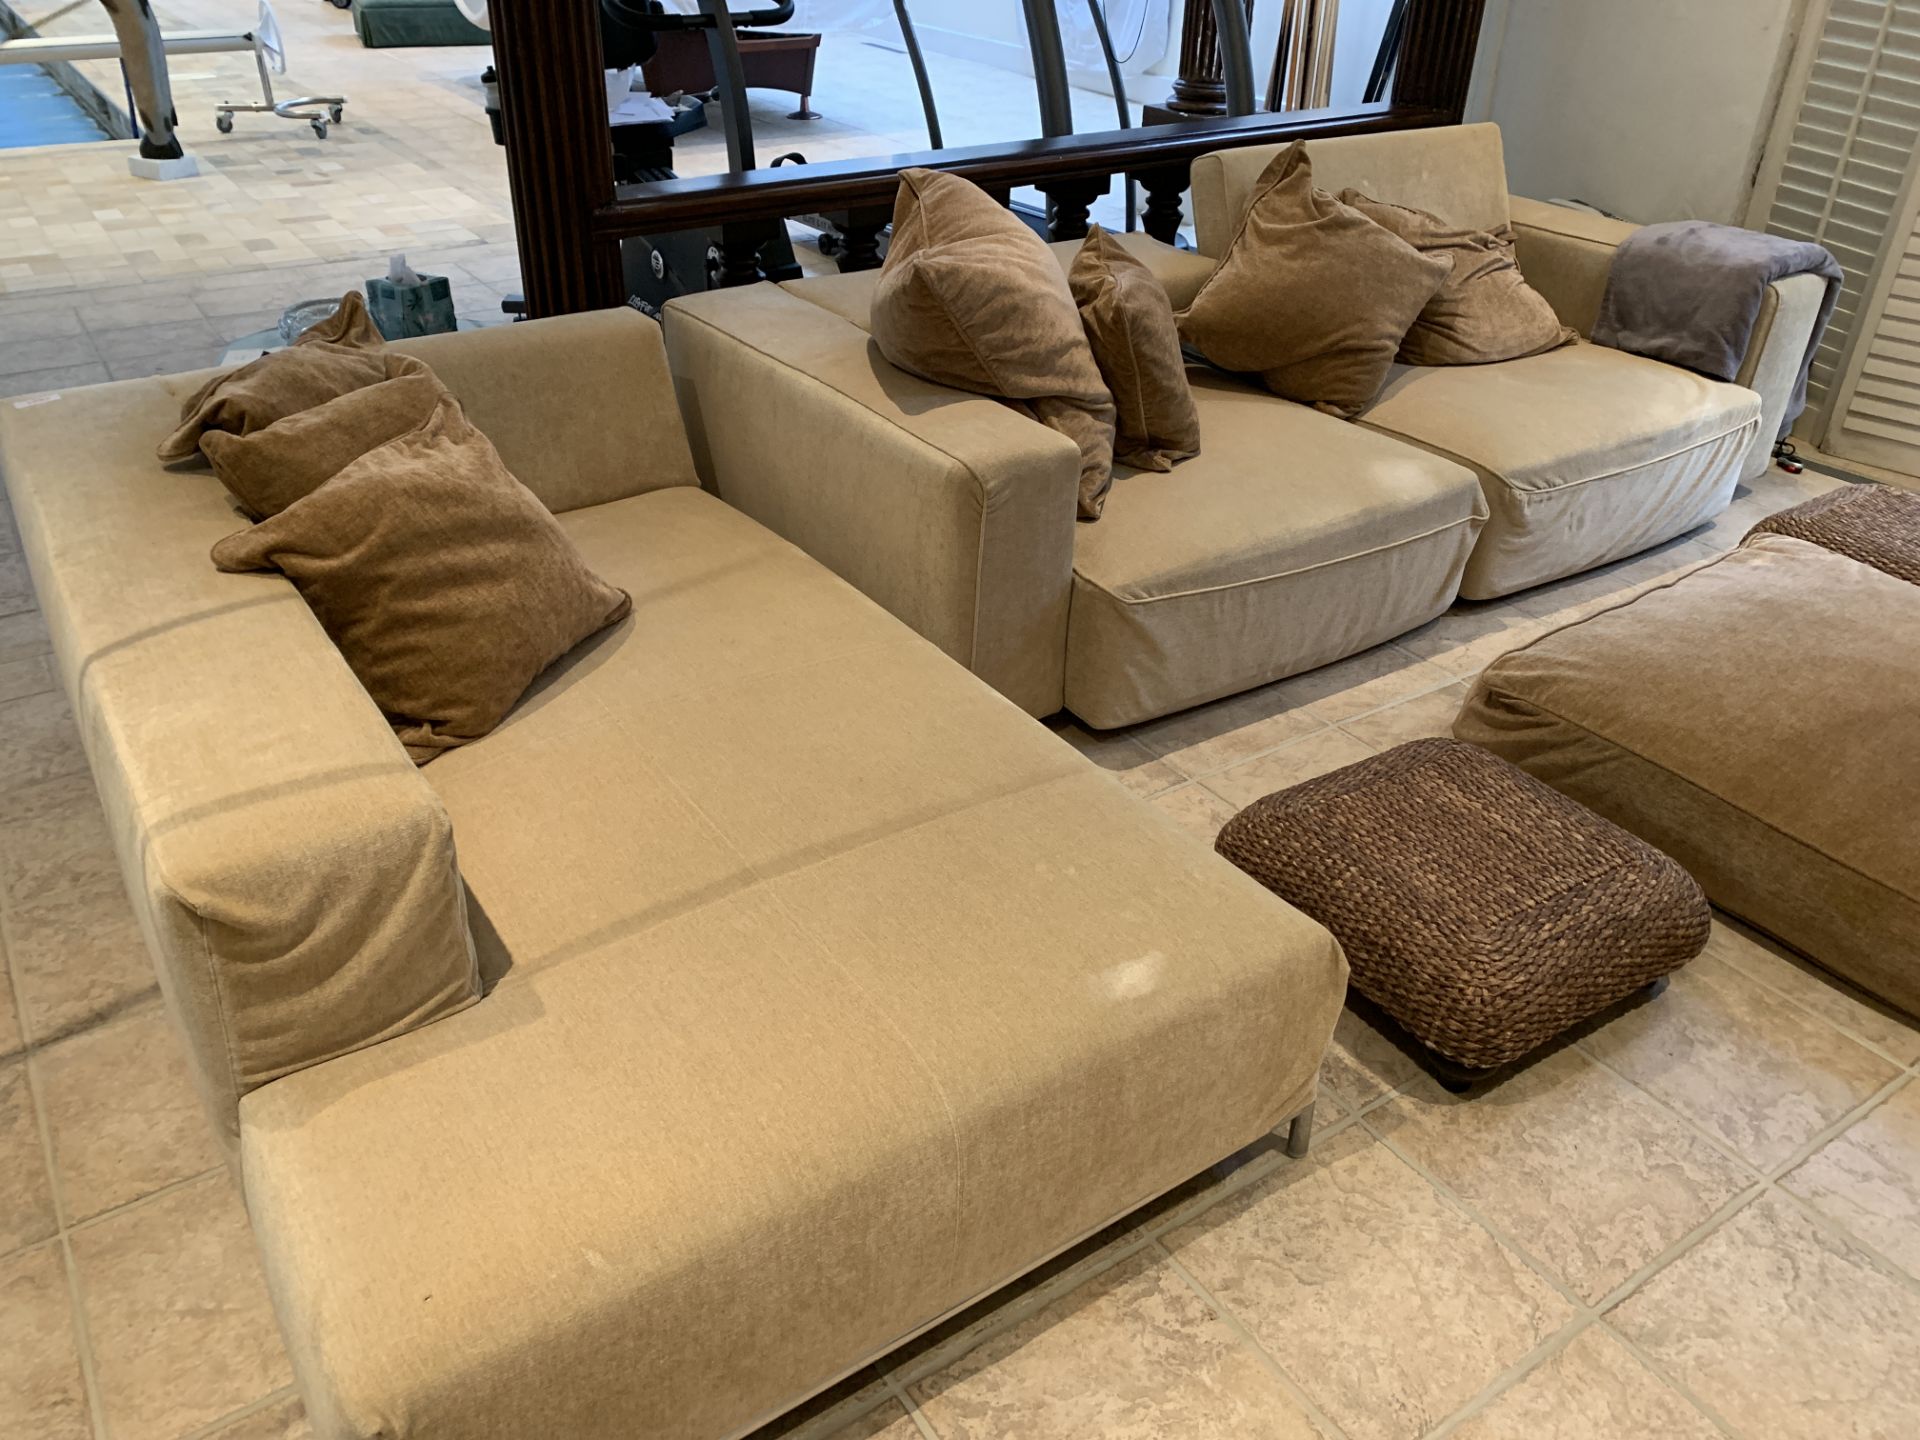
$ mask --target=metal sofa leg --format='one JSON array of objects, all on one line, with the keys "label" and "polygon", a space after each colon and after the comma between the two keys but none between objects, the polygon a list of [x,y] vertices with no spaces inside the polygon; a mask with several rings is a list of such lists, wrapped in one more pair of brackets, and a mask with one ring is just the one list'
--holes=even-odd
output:
[{"label": "metal sofa leg", "polygon": [[1290,1120],[1285,1148],[1288,1155],[1295,1158],[1303,1158],[1308,1154],[1312,1131],[1315,1105],[1311,1102]]}]

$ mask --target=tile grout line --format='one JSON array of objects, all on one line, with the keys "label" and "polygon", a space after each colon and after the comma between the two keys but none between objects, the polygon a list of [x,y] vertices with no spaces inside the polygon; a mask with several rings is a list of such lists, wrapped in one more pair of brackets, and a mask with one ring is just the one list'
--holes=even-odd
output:
[{"label": "tile grout line", "polygon": [[[1139,738],[1133,727],[1121,732],[1125,738],[1131,740],[1147,753],[1150,758],[1168,765],[1183,778],[1183,783],[1203,783],[1205,779],[1217,776],[1227,770],[1262,759],[1307,740],[1318,737],[1330,731],[1340,731],[1346,733],[1343,728],[1348,723],[1373,716],[1411,701],[1424,698],[1472,677],[1468,676],[1448,675],[1444,679],[1435,684],[1376,706],[1342,717],[1338,720],[1326,720],[1313,713],[1310,707],[1313,702],[1300,708],[1298,712],[1316,721],[1315,727],[1304,734],[1294,736],[1271,747],[1237,758],[1231,762],[1195,773],[1190,773]],[[1416,656],[1411,656],[1417,663],[1428,664],[1433,663]],[[1269,683],[1282,684],[1295,677],[1287,677],[1279,681]],[[1358,737],[1348,735],[1360,743],[1367,744]],[[1158,722],[1142,722],[1143,726]],[[1220,733],[1225,734],[1235,733],[1229,730]],[[1295,713],[1288,710],[1277,713]],[[1217,735],[1208,739],[1218,739]]]},{"label": "tile grout line", "polygon": [[1463,1405],[1452,1412],[1422,1434],[1421,1440],[1443,1440],[1461,1425],[1493,1408],[1509,1391],[1572,1346],[1574,1342],[1599,1322],[1598,1317],[1587,1313],[1579,1313],[1567,1324],[1556,1330],[1490,1381]]},{"label": "tile grout line", "polygon": [[1689,1386],[1675,1377],[1636,1341],[1624,1333],[1606,1317],[1602,1316],[1596,1322],[1597,1326],[1618,1343],[1655,1378],[1684,1399],[1730,1440],[1742,1440],[1742,1433],[1713,1406],[1708,1403]]},{"label": "tile grout line", "polygon": [[1371,1138],[1432,1188],[1447,1205],[1472,1224],[1482,1230],[1502,1248],[1508,1251],[1580,1314],[1592,1319],[1599,1312],[1544,1262],[1484,1216],[1456,1190],[1406,1153],[1368,1118],[1362,1118],[1360,1125]]},{"label": "tile grout line", "polygon": [[1332,1419],[1305,1388],[1282,1366],[1233,1311],[1200,1282],[1157,1236],[1152,1243],[1172,1270],[1196,1297],[1212,1309],[1222,1324],[1251,1355],[1278,1380],[1284,1390],[1301,1408],[1326,1440],[1347,1440],[1347,1431]]},{"label": "tile grout line", "polygon": [[902,1406],[907,1416],[925,1440],[942,1440],[931,1423],[923,1414],[919,1406],[908,1392],[905,1386],[896,1381],[891,1371],[882,1370],[881,1377],[885,1388]]},{"label": "tile grout line", "polygon": [[1757,1176],[1764,1177],[1765,1171],[1741,1153],[1726,1139],[1683,1112],[1587,1047],[1583,1037],[1572,1042],[1573,1046],[1580,1054],[1637,1091],[1725,1156],[1732,1159]]},{"label": "tile grout line", "polygon": [[[109,1440],[104,1401],[99,1382],[99,1369],[84,1303],[84,1291],[70,1241],[69,1208],[55,1155],[46,1103],[36,1076],[34,1029],[29,1015],[18,1004],[19,986],[15,983],[16,1013],[23,1045],[22,1068],[32,1100],[49,1195],[53,1205],[57,1239],[68,1293],[70,1323],[93,1440]],[[5,909],[0,905],[0,944],[5,944]],[[5,945],[10,973],[13,965],[11,944]]]},{"label": "tile grout line", "polygon": [[[1789,1005],[1899,1068],[1905,1069],[1920,1066],[1920,1057],[1913,1062],[1904,1062],[1880,1045],[1812,1007],[1791,993],[1760,976],[1752,974],[1724,959],[1721,964],[1742,978],[1758,986]],[[1836,985],[1834,990],[1859,1004],[1857,999]]]},{"label": "tile grout line", "polygon": [[[1367,1132],[1498,1244],[1509,1251],[1576,1308],[1576,1322],[1567,1328],[1577,1333],[1606,1320],[1602,1305],[1590,1304],[1522,1246],[1480,1214],[1451,1188],[1406,1154],[1392,1140],[1367,1123]],[[1441,1422],[1447,1429],[1490,1405],[1523,1380],[1553,1352],[1542,1346],[1533,1351],[1527,1361],[1496,1377],[1459,1411]],[[1711,1217],[1694,1233],[1657,1258],[1662,1267],[1720,1226],[1767,1189],[1764,1183],[1755,1183]],[[1650,1367],[1655,1375],[1696,1406],[1728,1435],[1736,1433],[1709,1408],[1659,1369]],[[1657,1272],[1656,1266],[1630,1277],[1621,1290],[1629,1292]],[[1603,1298],[1603,1305],[1616,1305],[1627,1296],[1619,1290]],[[1426,1439],[1437,1440],[1442,1431],[1434,1431]]]},{"label": "tile grout line", "polygon": [[177,1440],[207,1440],[232,1423],[250,1417],[290,1398],[299,1398],[298,1386],[291,1384],[279,1388],[262,1397],[182,1434]]},{"label": "tile grout line", "polygon": [[68,1232],[63,1230],[58,1237],[67,1285],[76,1356],[81,1373],[83,1390],[88,1406],[90,1427],[94,1440],[110,1440],[91,1331],[84,1306],[84,1290]]},{"label": "tile grout line", "polygon": [[227,1173],[227,1166],[223,1164],[170,1181],[146,1193],[96,1214],[63,1226],[63,1233],[70,1234],[85,1232],[144,1208],[179,1191]]}]

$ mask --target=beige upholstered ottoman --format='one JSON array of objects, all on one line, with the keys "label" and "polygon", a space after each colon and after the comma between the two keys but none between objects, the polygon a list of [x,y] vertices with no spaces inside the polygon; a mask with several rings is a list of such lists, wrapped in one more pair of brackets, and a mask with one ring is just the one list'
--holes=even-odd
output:
[{"label": "beige upholstered ottoman", "polygon": [[1920,1008],[1920,587],[1828,549],[1781,534],[1759,534],[1732,552],[1673,581],[1510,652],[1485,670],[1456,720],[1455,735],[1486,747],[1677,858],[1720,906],[1910,1013]]},{"label": "beige upholstered ottoman", "polygon": [[1711,916],[1700,888],[1672,859],[1483,750],[1451,739],[1413,742],[1257,801],[1226,824],[1215,843],[1218,852],[1333,932],[1347,953],[1353,987],[1428,1049],[1435,1073],[1459,1090],[1663,977],[1698,954],[1707,941]]}]

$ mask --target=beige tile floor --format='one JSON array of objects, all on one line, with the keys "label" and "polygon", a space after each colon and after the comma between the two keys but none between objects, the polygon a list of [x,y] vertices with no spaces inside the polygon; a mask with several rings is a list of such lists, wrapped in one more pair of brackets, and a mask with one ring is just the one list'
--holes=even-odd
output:
[{"label": "beige tile floor", "polygon": [[[1578,1037],[1486,1095],[1450,1097],[1356,1015],[1344,1016],[1324,1069],[1314,1154],[1294,1162],[1270,1139],[851,1380],[774,1428],[787,1439],[984,1440],[988,1437],[1281,1437],[1285,1440],[1625,1440],[1629,1437],[1911,1440],[1920,1424],[1920,1030],[1726,921],[1664,997]],[[0,1294],[0,1436],[255,1440],[306,1434],[236,1194],[201,1117],[140,945],[10,522],[0,526]],[[1648,555],[1497,604],[1465,606],[1405,638],[1329,668],[1124,733],[1094,735],[1062,723],[1064,737],[1204,840],[1245,800],[1412,737],[1445,732],[1466,681],[1502,649],[1712,555],[1760,516],[1833,482],[1771,475],[1714,525]]]}]

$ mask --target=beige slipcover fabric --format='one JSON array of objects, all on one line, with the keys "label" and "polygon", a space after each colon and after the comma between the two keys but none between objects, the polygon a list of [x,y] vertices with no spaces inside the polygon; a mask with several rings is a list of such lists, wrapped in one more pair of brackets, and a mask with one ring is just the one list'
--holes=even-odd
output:
[{"label": "beige slipcover fabric", "polygon": [[[140,929],[186,1046],[196,1084],[222,1137],[236,1142],[238,1097],[299,1068],[396,1036],[471,1004],[479,992],[450,820],[333,644],[290,583],[216,572],[206,552],[235,526],[233,503],[205,470],[164,471],[152,446],[205,376],[187,374],[84,389],[21,408],[0,407],[0,453],[19,528]],[[504,329],[495,356],[514,348]]]},{"label": "beige slipcover fabric", "polygon": [[1669,853],[1698,879],[1715,902],[1908,1012],[1920,1014],[1920,816],[1903,784],[1920,749],[1920,676],[1911,660],[1920,622],[1920,587],[1797,539],[1766,534],[1665,586],[1507,654],[1484,673],[1455,724],[1456,735],[1487,747]]},{"label": "beige slipcover fabric", "polygon": [[1192,386],[1207,444],[1202,453],[1166,474],[1131,473],[1117,478],[1105,519],[1078,533],[1067,649],[1066,704],[1079,718],[1101,729],[1134,723],[1325,664],[1420,625],[1451,605],[1485,511],[1478,483],[1462,466],[1214,375],[1196,371]]},{"label": "beige slipcover fabric", "polygon": [[[1499,126],[1484,123],[1356,135],[1311,141],[1307,147],[1318,185],[1334,194],[1349,187],[1392,202],[1425,210],[1456,226],[1497,232],[1509,223],[1507,184]],[[1191,205],[1198,251],[1207,256],[1223,256],[1264,170],[1287,145],[1236,147],[1203,155],[1192,166]]]},{"label": "beige slipcover fabric", "polygon": [[251,515],[262,518],[274,516],[324,483],[363,455],[407,433],[426,421],[446,392],[436,376],[423,366],[416,372],[355,389],[244,435],[211,429],[200,436],[199,447],[222,482]]},{"label": "beige slipcover fabric", "polygon": [[1447,258],[1452,268],[1448,279],[1428,302],[1402,342],[1396,359],[1403,364],[1430,366],[1491,363],[1539,353],[1576,340],[1575,332],[1561,324],[1548,302],[1525,282],[1515,260],[1510,229],[1496,232],[1452,225],[1425,211],[1371,198],[1358,190],[1342,191],[1340,200],[1396,234],[1423,253]]},{"label": "beige slipcover fabric", "polygon": [[902,171],[890,247],[872,296],[871,331],[882,352],[894,365],[941,384],[1018,403],[1044,424],[1068,436],[1082,453],[1079,511],[1082,518],[1097,519],[1112,471],[1114,420],[1113,400],[1094,360],[1064,276],[1039,237],[981,189],[956,175],[923,169]]},{"label": "beige slipcover fabric", "polygon": [[1348,419],[1372,401],[1411,325],[1452,272],[1448,260],[1423,255],[1394,234],[1315,187],[1304,144],[1296,142],[1274,158],[1254,188],[1246,214],[1217,269],[1178,320],[1182,340],[1225,370],[1256,373],[1274,393]]},{"label": "beige slipcover fabric", "polygon": [[421,425],[366,454],[275,517],[223,539],[211,552],[219,569],[236,572],[277,570],[293,581],[416,763],[425,764],[447,750],[473,742],[495,728],[537,675],[584,638],[626,617],[631,599],[591,573],[547,509],[511,475],[451,395],[443,395]]},{"label": "beige slipcover fabric", "polygon": [[451,812],[496,988],[468,1014],[249,1096],[244,1115],[247,1198],[302,1389],[318,1436],[736,1435],[1266,1130],[1311,1098],[1317,1057],[1338,1012],[1345,967],[1331,938],[1130,798],[1116,784],[813,562],[706,494],[674,489],[563,517],[589,564],[635,594],[635,625],[607,632],[557,670],[494,736],[423,771]]},{"label": "beige slipcover fabric", "polygon": [[1761,413],[1753,392],[1605,347],[1582,344],[1496,365],[1442,368],[1397,367],[1361,423],[1465,463],[1480,475],[1490,514],[1463,579],[1462,594],[1471,599],[1491,598],[1569,575],[1658,544],[1709,520],[1728,505]]},{"label": "beige slipcover fabric", "polygon": [[752,285],[675,298],[665,309],[665,335],[702,476],[722,499],[801,547],[1034,716],[1060,710],[1073,544],[1080,469],[1079,453],[1070,440],[991,399],[940,386],[890,365],[862,329],[781,287]]},{"label": "beige slipcover fabric", "polygon": [[1172,305],[1151,270],[1098,225],[1091,228],[1067,275],[1091,349],[1116,406],[1115,463],[1161,472],[1199,452],[1201,436]]}]

